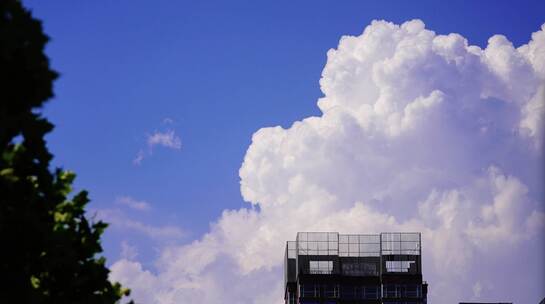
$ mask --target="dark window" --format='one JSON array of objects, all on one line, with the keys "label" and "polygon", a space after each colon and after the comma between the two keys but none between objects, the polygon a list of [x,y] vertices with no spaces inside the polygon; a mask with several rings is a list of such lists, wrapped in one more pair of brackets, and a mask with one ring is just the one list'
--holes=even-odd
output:
[{"label": "dark window", "polygon": [[314,298],[319,297],[319,286],[318,286],[314,284],[301,284],[299,285],[300,289],[300,295],[301,297],[305,297]]},{"label": "dark window", "polygon": [[377,286],[367,286],[363,288],[364,294],[363,298],[366,299],[378,299],[379,297],[379,287]]},{"label": "dark window", "polygon": [[416,298],[421,297],[421,286],[415,284],[405,285],[405,297],[410,298]]},{"label": "dark window", "polygon": [[356,287],[351,285],[346,285],[341,287],[341,298],[348,300],[357,299],[357,296]]},{"label": "dark window", "polygon": [[398,294],[397,290],[396,285],[383,285],[383,297],[388,298],[395,298],[399,297]]},{"label": "dark window", "polygon": [[323,296],[327,298],[338,298],[339,296],[339,286],[334,284],[323,285]]},{"label": "dark window", "polygon": [[419,298],[422,296],[421,285],[415,284],[399,285],[395,285],[383,285],[383,296],[386,298]]},{"label": "dark window", "polygon": [[377,266],[375,263],[362,263],[354,262],[352,263],[346,262],[342,264],[342,270],[344,275],[353,276],[374,276],[378,275]]}]

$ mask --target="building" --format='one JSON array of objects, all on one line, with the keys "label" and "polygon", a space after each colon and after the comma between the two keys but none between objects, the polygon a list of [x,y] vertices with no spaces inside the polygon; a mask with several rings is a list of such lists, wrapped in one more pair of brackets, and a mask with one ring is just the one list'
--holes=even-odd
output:
[{"label": "building", "polygon": [[369,235],[340,234],[336,232],[298,232],[295,241],[288,241],[286,246],[284,272],[284,298],[286,304],[383,303],[398,303],[425,304],[427,297],[427,283],[422,280],[421,249],[421,233],[385,233]]}]

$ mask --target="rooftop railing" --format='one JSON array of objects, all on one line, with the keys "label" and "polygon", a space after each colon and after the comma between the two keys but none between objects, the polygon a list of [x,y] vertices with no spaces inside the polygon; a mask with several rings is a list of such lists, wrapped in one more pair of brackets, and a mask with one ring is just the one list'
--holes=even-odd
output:
[{"label": "rooftop railing", "polygon": [[294,258],[298,255],[336,255],[344,257],[368,257],[384,255],[396,255],[400,254],[409,255],[420,255],[421,251],[421,246],[420,233],[392,233],[370,234],[341,234],[334,232],[299,232],[295,242],[287,242],[288,258]]}]

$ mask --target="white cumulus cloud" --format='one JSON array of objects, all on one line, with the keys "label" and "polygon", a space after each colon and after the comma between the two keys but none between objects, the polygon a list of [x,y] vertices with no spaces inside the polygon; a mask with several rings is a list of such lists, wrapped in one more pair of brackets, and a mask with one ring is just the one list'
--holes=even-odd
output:
[{"label": "white cumulus cloud", "polygon": [[[491,37],[485,50],[471,45],[459,34],[439,35],[427,29],[421,20],[412,20],[401,25],[375,20],[361,35],[342,37],[337,48],[330,50],[320,83],[324,96],[317,101],[322,115],[297,121],[289,128],[274,127],[260,129],[253,136],[239,172],[241,193],[250,206],[239,210],[226,210],[202,238],[182,246],[165,246],[157,260],[155,269],[145,269],[136,261],[121,259],[112,266],[112,278],[132,287],[136,300],[148,303],[198,302],[203,303],[283,303],[282,259],[285,241],[293,239],[297,231],[339,231],[343,233],[374,233],[384,231],[421,231],[423,235],[424,278],[430,283],[429,303],[455,303],[475,297],[486,298],[486,289],[474,282],[486,282],[496,295],[517,302],[537,302],[545,292],[544,261],[544,210],[543,141],[545,73],[545,25],[533,35],[529,43],[516,49],[506,37],[498,35]],[[511,289],[510,271],[524,273],[523,282]],[[520,256],[531,262],[521,264]]]}]

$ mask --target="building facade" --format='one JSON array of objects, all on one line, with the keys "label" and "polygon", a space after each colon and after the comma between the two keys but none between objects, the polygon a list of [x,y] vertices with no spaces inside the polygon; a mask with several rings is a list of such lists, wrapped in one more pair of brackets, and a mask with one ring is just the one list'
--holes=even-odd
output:
[{"label": "building facade", "polygon": [[284,298],[286,304],[388,303],[425,304],[427,297],[427,284],[422,278],[421,251],[421,233],[390,233],[353,235],[334,232],[299,232],[295,241],[288,241],[286,245],[284,272]]}]

